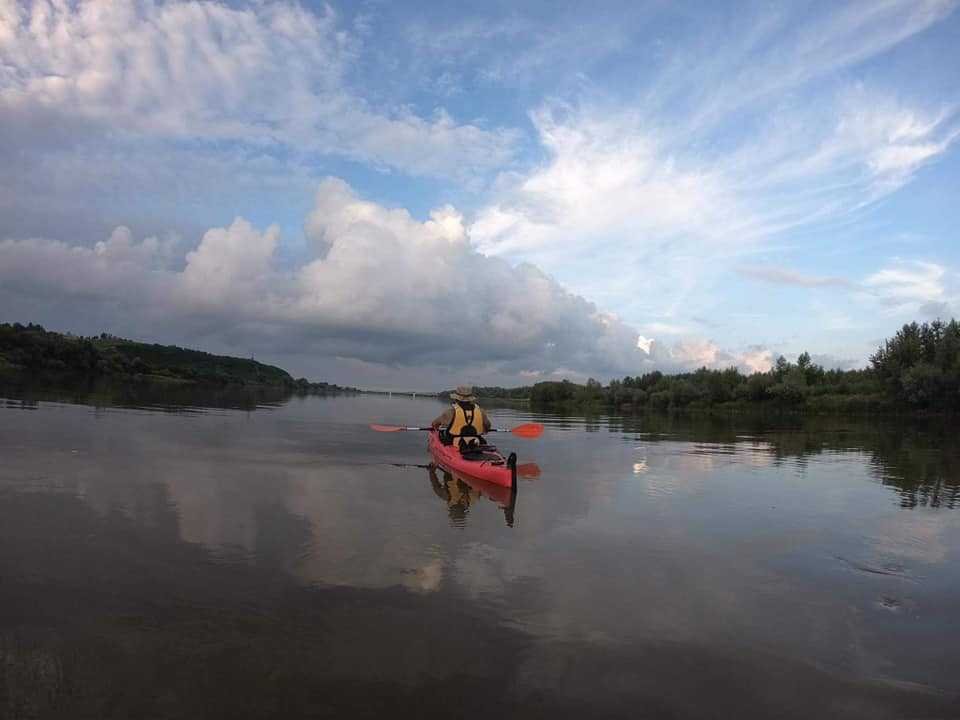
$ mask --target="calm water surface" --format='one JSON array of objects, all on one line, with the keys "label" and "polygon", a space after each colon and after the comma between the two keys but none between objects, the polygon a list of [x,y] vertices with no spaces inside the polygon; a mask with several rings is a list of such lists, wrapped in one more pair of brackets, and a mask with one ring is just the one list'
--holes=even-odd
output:
[{"label": "calm water surface", "polygon": [[[508,494],[477,490],[429,468],[423,435],[371,433],[368,422],[425,424],[443,408],[434,400],[372,396],[300,399],[133,391],[104,397],[47,395],[7,388],[0,401],[0,717],[464,717],[847,718],[960,717],[960,455],[955,430],[940,421],[904,424],[843,420],[534,417],[548,426],[538,442],[498,436],[499,446],[541,466],[541,477],[521,482],[514,504]],[[533,419],[525,411],[497,409],[496,424],[509,425]]]}]

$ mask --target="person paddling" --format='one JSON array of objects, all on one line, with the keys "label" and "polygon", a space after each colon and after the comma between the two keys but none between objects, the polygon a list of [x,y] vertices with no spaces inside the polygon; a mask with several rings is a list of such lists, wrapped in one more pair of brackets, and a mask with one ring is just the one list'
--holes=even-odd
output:
[{"label": "person paddling", "polygon": [[483,434],[491,430],[491,422],[478,405],[471,385],[460,385],[450,394],[451,406],[431,423],[432,428],[439,430],[440,440],[446,445],[456,445],[461,451],[474,449],[486,444]]}]

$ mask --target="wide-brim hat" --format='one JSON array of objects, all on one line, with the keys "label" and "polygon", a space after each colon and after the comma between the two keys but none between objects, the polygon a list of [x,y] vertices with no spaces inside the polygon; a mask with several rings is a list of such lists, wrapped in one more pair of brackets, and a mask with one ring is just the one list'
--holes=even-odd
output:
[{"label": "wide-brim hat", "polygon": [[473,392],[473,387],[469,385],[460,385],[456,389],[450,393],[450,399],[454,401],[467,402],[475,402],[477,399]]}]

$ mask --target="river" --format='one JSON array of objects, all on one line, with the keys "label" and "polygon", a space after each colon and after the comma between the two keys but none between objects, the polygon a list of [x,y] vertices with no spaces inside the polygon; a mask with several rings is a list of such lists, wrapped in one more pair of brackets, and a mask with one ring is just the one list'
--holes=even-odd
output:
[{"label": "river", "polygon": [[420,717],[883,718],[960,716],[960,450],[955,429],[941,420],[911,421],[809,418],[572,417],[493,408],[499,427],[534,420],[547,425],[539,441],[496,435],[497,444],[540,466],[540,477],[521,479],[516,496],[477,489],[429,467],[424,434],[371,432],[368,423],[425,424],[444,408],[437,400],[377,396],[275,397],[156,390],[104,395],[5,388],[0,400],[0,717],[201,718],[324,717]]}]

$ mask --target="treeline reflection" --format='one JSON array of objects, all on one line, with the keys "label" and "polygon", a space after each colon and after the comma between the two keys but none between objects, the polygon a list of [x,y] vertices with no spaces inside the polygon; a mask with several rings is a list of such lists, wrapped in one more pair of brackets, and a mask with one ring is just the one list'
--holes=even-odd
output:
[{"label": "treeline reflection", "polygon": [[17,406],[34,409],[41,402],[54,402],[105,407],[133,408],[176,413],[202,412],[211,409],[227,409],[251,411],[260,408],[278,407],[296,395],[288,388],[263,385],[201,385],[190,383],[176,383],[141,382],[100,377],[60,377],[55,384],[48,379],[25,376],[4,377],[0,383],[0,397],[15,398]]},{"label": "treeline reflection", "polygon": [[[956,509],[960,504],[960,426],[943,418],[846,418],[815,416],[737,416],[733,419],[723,416],[662,414],[636,417],[610,418],[605,421],[610,431],[641,438],[648,442],[667,440],[728,445],[732,448],[746,444],[761,445],[774,462],[792,462],[802,465],[824,454],[858,452],[867,456],[869,473],[879,482],[895,491],[902,508],[924,507]],[[587,420],[588,431],[599,421]]]}]

